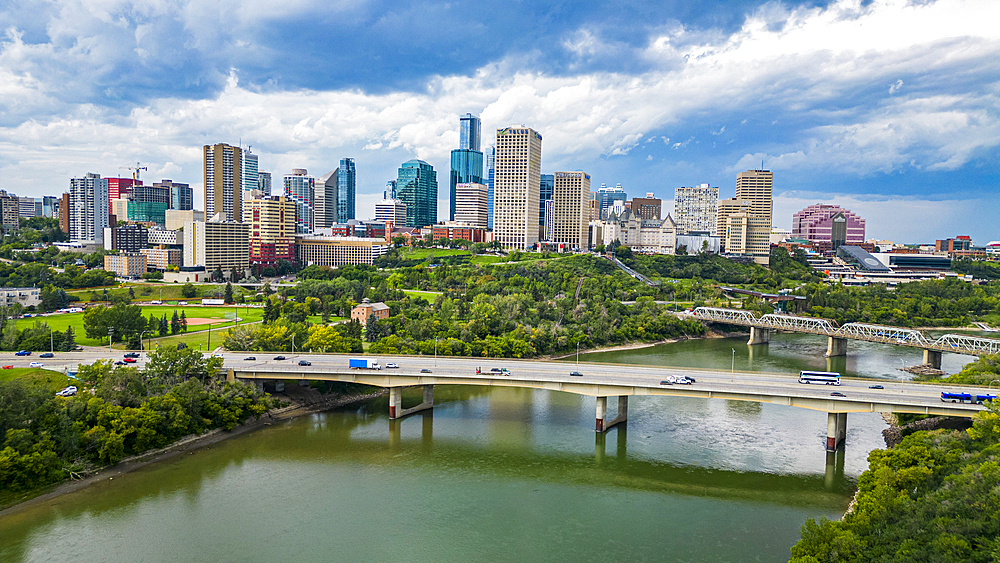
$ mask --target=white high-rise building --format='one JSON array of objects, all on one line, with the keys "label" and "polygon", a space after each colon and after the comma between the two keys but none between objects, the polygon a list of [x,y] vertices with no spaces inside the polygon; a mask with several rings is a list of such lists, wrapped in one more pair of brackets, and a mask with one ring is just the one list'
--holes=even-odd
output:
[{"label": "white high-rise building", "polygon": [[585,250],[588,246],[589,205],[590,197],[591,179],[590,175],[583,172],[555,172],[553,196],[555,218],[553,222],[551,241],[555,243],[565,243],[573,250]]},{"label": "white high-rise building", "polygon": [[316,228],[328,228],[337,223],[338,195],[338,185],[339,167],[317,178],[315,184],[315,224]]},{"label": "white high-rise building", "polygon": [[214,145],[204,145],[203,149],[204,163],[204,196],[206,216],[212,217],[220,213],[228,220],[242,221],[242,203],[243,183],[241,179],[244,169],[242,163],[243,152],[241,148],[222,143]]},{"label": "white high-rise building", "polygon": [[456,185],[455,198],[456,204],[454,221],[471,224],[486,229],[488,225],[488,186],[480,183],[459,183]]},{"label": "white high-rise building", "polygon": [[719,193],[719,188],[704,183],[693,187],[679,187],[675,189],[674,208],[674,218],[678,233],[699,232],[708,232],[714,234],[717,230],[717,224]]},{"label": "white high-rise building", "polygon": [[93,242],[98,245],[104,245],[104,229],[108,227],[109,187],[107,179],[103,179],[99,174],[87,173],[84,178],[74,178],[70,180],[70,210],[69,214],[70,238],[72,242]]},{"label": "white high-rise building", "polygon": [[396,197],[396,181],[391,180],[386,183],[386,188],[383,199],[375,204],[375,221],[392,222],[393,228],[401,227],[405,227],[406,223],[406,204]]},{"label": "white high-rise building", "polygon": [[[773,200],[772,196],[773,188],[773,173],[767,170],[748,170],[737,175],[736,194],[736,200],[748,201],[750,205],[747,220],[747,228],[743,254],[751,256],[757,264],[769,265],[770,245],[770,237],[772,225]],[[726,252],[731,252],[727,245]]]},{"label": "white high-rise building", "polygon": [[518,249],[530,249],[538,243],[538,215],[542,136],[534,130],[523,125],[516,125],[497,130],[495,150],[494,203],[494,238],[503,248]]},{"label": "white high-rise building", "polygon": [[307,173],[307,169],[293,169],[291,174],[284,176],[284,196],[295,203],[296,217],[295,221],[297,234],[311,234],[315,232],[315,178]]}]

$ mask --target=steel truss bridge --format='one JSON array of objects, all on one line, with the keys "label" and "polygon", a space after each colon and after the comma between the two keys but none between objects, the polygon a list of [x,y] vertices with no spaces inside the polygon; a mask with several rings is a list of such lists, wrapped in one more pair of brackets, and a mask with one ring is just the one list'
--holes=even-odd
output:
[{"label": "steel truss bridge", "polygon": [[956,334],[946,334],[934,339],[917,330],[890,326],[861,323],[850,323],[840,326],[834,321],[826,319],[779,314],[768,314],[758,317],[751,311],[709,307],[699,307],[694,310],[693,315],[700,320],[762,329],[809,333],[827,336],[833,338],[858,340],[911,347],[934,351],[978,356],[988,354],[1000,354],[1000,340]]}]

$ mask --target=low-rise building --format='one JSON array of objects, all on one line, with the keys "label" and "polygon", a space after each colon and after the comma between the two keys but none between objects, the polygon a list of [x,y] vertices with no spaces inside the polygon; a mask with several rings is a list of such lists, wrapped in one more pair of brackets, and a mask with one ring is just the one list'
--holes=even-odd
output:
[{"label": "low-rise building", "polygon": [[160,270],[164,270],[171,266],[181,266],[182,262],[183,254],[181,249],[171,248],[144,248],[139,251],[146,259],[147,269],[152,268]]},{"label": "low-rise building", "polygon": [[674,254],[676,246],[676,226],[669,214],[664,220],[644,220],[629,209],[625,209],[618,213],[611,211],[604,223],[603,236],[605,247],[616,241],[636,252],[655,254]]},{"label": "low-rise building", "polygon": [[368,298],[364,298],[362,303],[351,309],[351,317],[352,321],[357,320],[363,327],[367,325],[368,320],[372,318],[381,319],[389,318],[389,307],[381,302],[371,303]]},{"label": "low-rise building", "polygon": [[140,253],[131,253],[123,252],[118,254],[109,254],[104,256],[104,269],[111,272],[115,273],[116,276],[124,278],[138,278],[147,272],[147,265],[146,256]]},{"label": "low-rise building", "polygon": [[441,239],[454,240],[466,240],[472,242],[485,242],[486,227],[457,221],[453,222],[450,221],[437,224],[432,227],[432,238],[435,240]]},{"label": "low-rise building", "polygon": [[191,222],[205,222],[205,215],[204,211],[196,210],[183,210],[167,209],[164,213],[164,228],[167,230],[178,230],[183,228],[186,223]]},{"label": "low-rise building", "polygon": [[135,224],[110,227],[104,229],[104,245],[107,250],[117,250],[122,252],[135,253],[148,246],[149,242],[148,229]]},{"label": "low-rise building", "polygon": [[8,307],[15,304],[19,304],[23,307],[37,306],[41,303],[40,292],[40,288],[0,288],[0,305]]},{"label": "low-rise building", "polygon": [[303,266],[315,265],[324,266],[336,266],[344,264],[372,264],[374,259],[388,252],[390,246],[384,238],[372,238],[305,235],[296,235],[296,252],[299,263]]}]

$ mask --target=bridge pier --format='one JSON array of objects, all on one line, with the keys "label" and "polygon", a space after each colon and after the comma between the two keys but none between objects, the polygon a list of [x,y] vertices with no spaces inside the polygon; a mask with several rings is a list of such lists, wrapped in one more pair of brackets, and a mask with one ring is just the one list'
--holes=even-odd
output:
[{"label": "bridge pier", "polygon": [[768,329],[751,326],[750,329],[750,337],[747,343],[749,345],[769,344],[769,331]]},{"label": "bridge pier", "polygon": [[398,419],[413,413],[424,410],[433,408],[433,385],[423,385],[423,397],[421,403],[413,407],[405,409],[402,408],[402,387],[393,387],[389,388],[389,416],[390,420]]},{"label": "bridge pier", "polygon": [[828,349],[825,355],[827,357],[847,356],[847,339],[830,336],[828,338]]},{"label": "bridge pier", "polygon": [[928,365],[933,368],[940,370],[941,368],[942,356],[942,352],[933,350],[923,349],[923,363]]},{"label": "bridge pier", "polygon": [[596,432],[600,433],[604,432],[613,426],[627,420],[628,397],[627,395],[618,396],[618,409],[617,416],[613,419],[607,421],[607,401],[608,397],[596,397],[597,401],[596,408]]},{"label": "bridge pier", "polygon": [[833,452],[844,443],[846,436],[847,413],[828,413],[828,424],[826,448],[827,452]]},{"label": "bridge pier", "polygon": [[264,381],[262,380],[255,380],[255,383],[257,392],[263,394],[264,392]]}]

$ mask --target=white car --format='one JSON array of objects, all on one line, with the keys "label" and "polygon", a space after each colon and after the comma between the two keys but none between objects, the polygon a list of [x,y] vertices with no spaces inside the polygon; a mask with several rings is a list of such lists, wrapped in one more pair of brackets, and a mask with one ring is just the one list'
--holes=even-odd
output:
[{"label": "white car", "polygon": [[72,385],[67,387],[56,393],[57,396],[62,396],[66,397],[75,395],[77,391],[77,387]]},{"label": "white car", "polygon": [[40,368],[44,366],[44,364],[40,362],[31,362],[28,367],[31,368]]},{"label": "white car", "polygon": [[399,368],[399,365],[398,364],[393,362],[390,362],[386,364],[386,368],[389,369],[394,369]]}]

